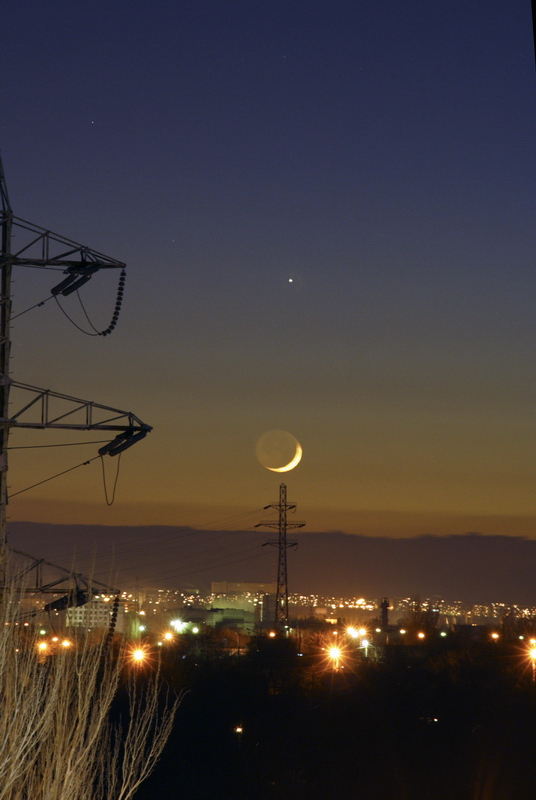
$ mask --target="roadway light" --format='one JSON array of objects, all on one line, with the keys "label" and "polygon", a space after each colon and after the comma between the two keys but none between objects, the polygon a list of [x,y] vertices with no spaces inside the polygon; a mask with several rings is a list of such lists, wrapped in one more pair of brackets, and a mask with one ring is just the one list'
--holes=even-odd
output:
[{"label": "roadway light", "polygon": [[148,655],[145,647],[138,646],[133,648],[130,655],[131,660],[137,665],[141,665],[148,657]]},{"label": "roadway light", "polygon": [[532,645],[530,649],[529,648],[528,654],[531,660],[532,672],[532,682],[535,683],[536,681],[536,646]]},{"label": "roadway light", "polygon": [[328,649],[328,654],[333,663],[333,670],[338,672],[339,668],[339,663],[341,655],[341,650],[337,647],[332,647]]}]

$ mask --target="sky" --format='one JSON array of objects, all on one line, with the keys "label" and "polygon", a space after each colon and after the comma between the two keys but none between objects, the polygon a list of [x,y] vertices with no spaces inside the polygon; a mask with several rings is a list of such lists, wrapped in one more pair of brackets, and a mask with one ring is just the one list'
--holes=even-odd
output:
[{"label": "sky", "polygon": [[[94,457],[100,436],[41,431],[11,435],[10,461],[10,519],[74,524],[250,527],[263,515],[262,507],[277,500],[281,479],[309,531],[338,531],[375,536],[452,535],[469,532],[533,537],[536,529],[534,402],[536,199],[536,78],[530,2],[507,0],[364,1],[360,0],[183,0],[70,2],[21,0],[3,13],[0,145],[13,213],[127,263],[124,311],[112,336],[88,337],[73,327],[53,302],[22,315],[13,322],[12,374],[19,381],[131,411],[155,429],[121,458],[113,505],[106,504],[100,459],[26,491],[27,487]],[[273,428],[289,432],[303,447],[302,462],[288,474],[272,473],[256,460],[256,442]],[[117,274],[98,273],[80,293],[93,324],[105,329],[114,308]],[[20,269],[14,277],[14,315],[49,296],[58,274]],[[62,304],[80,326],[89,329],[75,295]],[[103,460],[109,500],[116,480],[117,458]],[[42,447],[84,441],[77,447]]]}]

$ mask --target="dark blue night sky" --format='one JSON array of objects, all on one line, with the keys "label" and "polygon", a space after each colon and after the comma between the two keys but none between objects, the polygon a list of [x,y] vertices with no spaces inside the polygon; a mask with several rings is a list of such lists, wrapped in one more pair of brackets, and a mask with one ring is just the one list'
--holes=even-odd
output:
[{"label": "dark blue night sky", "polygon": [[[256,509],[276,498],[279,479],[255,461],[255,442],[268,429],[288,430],[302,443],[303,461],[286,479],[309,529],[394,536],[411,533],[454,534],[477,528],[486,534],[531,535],[534,517],[534,310],[536,87],[530,2],[450,2],[236,1],[43,3],[21,0],[3,13],[0,144],[13,207],[20,216],[123,260],[129,264],[124,313],[113,336],[96,341],[77,333],[51,303],[20,318],[13,329],[13,368],[16,379],[134,410],[156,430],[124,457],[115,506],[105,507],[98,464],[13,499],[11,518],[75,523],[196,525]],[[68,449],[13,452],[12,492],[83,459]],[[114,280],[98,275],[83,294],[94,320],[107,323],[114,300]],[[15,313],[49,292],[50,276],[25,271],[15,282]],[[34,432],[20,443],[49,442]],[[75,297],[65,307],[80,317]]]}]

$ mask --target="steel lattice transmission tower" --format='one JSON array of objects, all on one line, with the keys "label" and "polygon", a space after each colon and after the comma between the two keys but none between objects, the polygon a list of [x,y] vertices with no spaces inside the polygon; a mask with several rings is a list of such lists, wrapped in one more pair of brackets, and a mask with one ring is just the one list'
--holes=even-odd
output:
[{"label": "steel lattice transmission tower", "polygon": [[265,520],[258,523],[255,527],[263,526],[278,529],[279,533],[278,540],[272,540],[265,543],[265,545],[278,547],[278,566],[276,600],[275,617],[275,627],[279,628],[288,623],[288,586],[287,549],[297,547],[297,542],[287,540],[287,530],[303,527],[306,523],[302,521],[288,521],[288,512],[296,510],[296,504],[287,502],[287,486],[282,482],[280,489],[279,502],[275,502],[265,506],[264,510],[271,508],[279,511],[278,520]]},{"label": "steel lattice transmission tower", "polygon": [[[120,273],[115,310],[108,328],[95,334],[105,336],[112,332],[117,322],[123,294],[125,264],[119,261],[20,218],[14,215],[9,200],[2,164],[0,159],[0,417],[0,573],[2,572],[6,541],[6,510],[8,499],[7,471],[8,467],[8,439],[11,430],[16,427],[37,429],[52,428],[82,431],[97,430],[109,432],[115,437],[98,451],[99,455],[115,456],[145,436],[152,429],[130,412],[14,381],[10,376],[11,285],[13,267],[63,270],[64,279],[51,289],[48,300],[76,292],[101,269],[119,269]],[[12,411],[12,405],[19,405]],[[12,235],[16,231],[16,241]]]}]

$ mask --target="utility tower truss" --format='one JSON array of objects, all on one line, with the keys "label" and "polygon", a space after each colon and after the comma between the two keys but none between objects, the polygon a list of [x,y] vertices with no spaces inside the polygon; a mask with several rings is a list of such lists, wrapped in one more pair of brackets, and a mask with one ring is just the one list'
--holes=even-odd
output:
[{"label": "utility tower truss", "polygon": [[[121,274],[114,316],[108,329],[99,333],[106,336],[115,326],[122,300],[125,264],[86,246],[15,216],[11,208],[1,161],[0,159],[0,537],[0,560],[6,544],[7,466],[8,436],[12,428],[50,428],[76,430],[99,430],[117,434],[114,439],[98,451],[102,455],[116,455],[145,436],[152,428],[130,412],[14,381],[10,377],[11,280],[13,267],[29,267],[63,272],[65,277],[51,289],[51,297],[66,296],[78,290],[101,269],[121,269]],[[12,413],[10,407],[21,397],[19,409]]]},{"label": "utility tower truss", "polygon": [[278,548],[278,567],[275,614],[274,622],[276,629],[284,628],[288,623],[288,582],[287,549],[297,547],[297,541],[288,541],[287,534],[288,530],[300,528],[307,524],[303,521],[288,521],[287,512],[296,510],[296,504],[287,502],[287,487],[283,482],[280,486],[279,502],[275,502],[265,506],[264,510],[272,508],[278,511],[278,520],[265,520],[258,523],[255,527],[263,526],[278,529],[279,535],[278,539],[266,542],[264,546],[273,546]]}]

